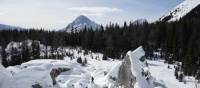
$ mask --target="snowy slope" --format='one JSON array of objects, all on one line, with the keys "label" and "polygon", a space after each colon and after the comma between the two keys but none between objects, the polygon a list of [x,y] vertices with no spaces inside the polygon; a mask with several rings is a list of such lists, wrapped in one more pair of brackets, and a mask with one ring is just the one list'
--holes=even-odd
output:
[{"label": "snowy slope", "polygon": [[60,31],[71,32],[73,28],[74,32],[75,30],[79,31],[84,29],[85,27],[90,28],[91,28],[95,29],[100,27],[100,25],[96,23],[93,21],[92,21],[87,17],[83,15],[81,15],[78,17],[71,23],[65,28],[60,30]]},{"label": "snowy slope", "polygon": [[192,10],[199,5],[200,5],[200,0],[186,0],[184,1],[176,7],[166,15],[165,15],[158,20],[163,21],[173,21],[178,20],[182,17],[184,16]]}]

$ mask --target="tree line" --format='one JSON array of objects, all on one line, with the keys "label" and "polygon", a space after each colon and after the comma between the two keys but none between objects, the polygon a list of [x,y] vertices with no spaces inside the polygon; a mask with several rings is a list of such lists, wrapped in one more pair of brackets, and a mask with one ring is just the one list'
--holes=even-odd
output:
[{"label": "tree line", "polygon": [[[136,49],[139,46],[143,46],[146,52],[146,57],[153,58],[153,53],[159,49],[161,49],[161,56],[169,63],[173,63],[176,61],[182,62],[181,69],[186,75],[193,75],[200,79],[200,34],[200,18],[192,18],[190,19],[182,19],[178,21],[170,22],[157,22],[153,23],[143,22],[144,23],[138,22],[124,22],[124,26],[119,26],[119,24],[115,24],[111,23],[104,27],[102,26],[98,29],[86,28],[80,31],[72,30],[71,33],[59,31],[47,31],[43,29],[39,29],[17,30],[0,30],[0,44],[2,48],[3,52],[8,44],[12,41],[21,41],[29,39],[32,40],[38,40],[43,44],[47,46],[51,46],[53,50],[61,46],[63,47],[68,46],[75,47],[79,46],[86,50],[91,50],[94,52],[99,52],[103,53],[107,57],[115,58],[120,60],[127,51]],[[3,58],[7,54],[3,53]]]}]

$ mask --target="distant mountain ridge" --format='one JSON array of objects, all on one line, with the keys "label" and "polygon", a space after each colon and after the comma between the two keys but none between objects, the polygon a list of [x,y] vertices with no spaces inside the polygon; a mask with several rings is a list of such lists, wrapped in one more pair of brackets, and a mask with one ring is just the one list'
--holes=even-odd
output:
[{"label": "distant mountain ridge", "polygon": [[96,29],[100,27],[100,25],[91,20],[87,17],[83,15],[81,15],[77,17],[72,23],[68,24],[69,25],[59,31],[71,32],[72,30],[76,31],[74,30],[78,31],[82,30],[86,27],[87,28],[91,28],[95,30]]},{"label": "distant mountain ridge", "polygon": [[13,29],[21,30],[25,28],[23,28],[14,26],[2,24],[0,24],[0,30],[15,30]]},{"label": "distant mountain ridge", "polygon": [[184,1],[180,4],[177,6],[171,11],[166,15],[162,16],[159,20],[160,21],[166,21],[164,22],[171,21],[175,21],[181,19],[179,18],[183,18],[185,17],[189,15],[187,14],[191,14],[192,11],[193,14],[197,14],[194,16],[200,16],[200,10],[196,10],[194,9],[200,8],[200,0],[186,0]]}]

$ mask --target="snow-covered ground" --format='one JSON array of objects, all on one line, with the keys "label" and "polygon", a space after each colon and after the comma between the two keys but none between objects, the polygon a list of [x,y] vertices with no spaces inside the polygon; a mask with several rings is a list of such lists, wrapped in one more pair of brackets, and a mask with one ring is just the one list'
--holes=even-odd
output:
[{"label": "snow-covered ground", "polygon": [[[153,77],[155,77],[156,80],[160,83],[166,84],[165,85],[165,87],[168,88],[196,88],[195,85],[195,81],[193,77],[186,77],[186,79],[187,83],[185,84],[182,82],[178,82],[180,81],[176,79],[174,73],[175,72],[174,65],[170,65],[170,69],[168,68],[168,64],[165,64],[163,60],[158,60],[154,61],[148,60],[148,64],[149,64],[150,71]],[[200,84],[199,85],[200,87]]]},{"label": "snow-covered ground", "polygon": [[[65,72],[58,76],[56,80],[59,82],[60,83],[58,83],[61,88],[83,88],[87,87],[92,88],[102,88],[104,86],[108,86],[109,83],[108,80],[107,74],[111,74],[109,73],[112,72],[112,67],[116,65],[121,63],[121,61],[117,60],[105,60],[107,61],[101,60],[91,59],[87,59],[87,64],[84,66],[83,66],[78,63],[77,64],[77,59],[70,60],[69,58],[65,58],[65,61],[70,63],[67,63],[71,66],[71,70],[67,72]],[[94,83],[92,83],[92,76],[94,79]]]},{"label": "snow-covered ground", "polygon": [[[42,59],[29,61],[17,66],[12,66],[5,68],[1,66],[0,67],[0,88],[33,88],[33,86],[38,86],[35,84],[39,84],[43,88],[116,88],[115,86],[116,82],[111,79],[111,77],[117,77],[118,75],[119,69],[122,63],[122,60],[114,60],[110,58],[107,60],[102,60],[103,55],[100,53],[94,53],[90,51],[89,50],[88,54],[84,54],[84,50],[68,48],[64,50],[67,52],[72,53],[73,53],[73,58],[67,56],[62,60]],[[149,70],[151,74],[151,78],[152,82],[157,85],[155,88],[195,88],[195,85],[194,80],[191,76],[189,81],[187,77],[187,80],[188,81],[185,85],[183,82],[180,82],[176,79],[175,78],[173,65],[170,65],[171,69],[169,69],[167,64],[166,63],[165,65],[163,60],[154,60],[156,61],[147,60],[149,67],[145,69],[144,70],[144,71]],[[147,80],[139,74],[141,74],[141,69],[137,69],[139,68],[143,68],[139,64],[137,59],[135,58],[140,58],[144,55],[144,51],[142,51],[139,48],[139,52],[129,52],[128,54],[130,57],[132,65],[132,71],[133,75],[135,75],[138,82],[136,82],[135,87],[138,88],[144,88],[146,87],[151,88],[143,85],[147,85],[147,84],[151,86],[153,84],[148,84],[149,82],[144,80]],[[55,77],[57,84],[53,85],[51,74],[52,69],[61,69],[59,68],[65,69],[65,71],[60,73],[59,75]],[[83,62],[84,61],[88,61],[87,62],[84,66],[81,64],[76,62],[79,57],[81,57]],[[91,81],[93,77],[94,81]],[[142,85],[143,87],[140,86]]]},{"label": "snow-covered ground", "polygon": [[[113,75],[116,69],[112,67],[118,66],[121,62],[120,60],[114,60],[109,58],[108,60],[102,60],[103,55],[99,53],[93,53],[89,51],[88,54],[84,55],[84,51],[78,51],[78,49],[71,49],[70,48],[66,49],[66,51],[67,52],[73,53],[73,58],[65,56],[64,60],[57,60],[45,59],[33,60],[29,61],[17,66],[10,66],[6,68],[6,70],[9,74],[9,76],[4,76],[5,74],[5,70],[1,70],[0,73],[0,80],[5,79],[0,84],[0,88],[32,88],[34,84],[38,84],[44,88],[86,88],[84,87],[93,88],[101,88],[105,86],[110,86],[109,75]],[[69,71],[63,72],[56,77],[57,85],[53,85],[52,79],[50,75],[50,71],[56,68],[62,68],[69,69]],[[82,61],[87,60],[87,64],[84,66],[81,65],[83,64],[77,63],[77,58],[78,58],[81,57]],[[94,78],[94,82],[91,81],[92,77]],[[4,82],[8,82],[8,86],[6,83]],[[6,80],[8,80],[10,81],[6,81]]]}]

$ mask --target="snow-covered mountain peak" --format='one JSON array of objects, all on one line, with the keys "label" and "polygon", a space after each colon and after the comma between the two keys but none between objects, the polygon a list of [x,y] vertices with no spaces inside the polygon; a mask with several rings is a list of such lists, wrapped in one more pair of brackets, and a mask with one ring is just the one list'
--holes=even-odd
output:
[{"label": "snow-covered mountain peak", "polygon": [[199,5],[200,5],[200,0],[184,0],[182,3],[177,6],[171,11],[166,15],[163,16],[158,20],[163,21],[173,21],[178,20],[189,13],[189,12]]},{"label": "snow-covered mountain peak", "polygon": [[74,22],[80,23],[84,21],[86,22],[89,21],[87,22],[91,21],[89,18],[83,15],[81,15],[77,17]]},{"label": "snow-covered mountain peak", "polygon": [[71,23],[65,28],[60,31],[72,32],[70,31],[74,30],[79,31],[84,29],[85,27],[89,28],[96,29],[100,27],[100,25],[91,20],[87,17],[83,15],[78,16],[72,23]]},{"label": "snow-covered mountain peak", "polygon": [[138,19],[134,21],[133,20],[133,24],[142,24],[148,22],[147,19],[144,19],[140,18],[142,19]]}]

